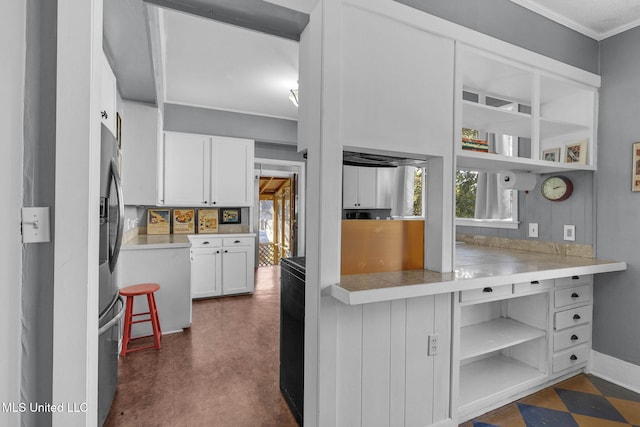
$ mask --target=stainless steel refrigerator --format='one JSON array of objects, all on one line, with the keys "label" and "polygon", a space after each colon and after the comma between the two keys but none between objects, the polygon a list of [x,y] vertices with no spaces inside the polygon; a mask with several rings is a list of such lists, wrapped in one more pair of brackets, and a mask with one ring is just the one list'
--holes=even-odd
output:
[{"label": "stainless steel refrigerator", "polygon": [[106,127],[102,124],[101,141],[100,214],[99,296],[99,312],[98,405],[98,425],[102,426],[108,414],[116,390],[118,370],[118,345],[120,330],[119,324],[124,312],[124,300],[119,295],[115,272],[123,234],[124,208],[122,190],[118,165],[118,147],[115,138]]}]

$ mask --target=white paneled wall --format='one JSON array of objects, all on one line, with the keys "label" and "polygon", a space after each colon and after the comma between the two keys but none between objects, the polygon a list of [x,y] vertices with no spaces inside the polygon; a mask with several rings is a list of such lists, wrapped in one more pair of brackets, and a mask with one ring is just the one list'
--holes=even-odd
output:
[{"label": "white paneled wall", "polygon": [[[450,294],[446,294],[352,306],[338,305],[337,356],[337,425],[342,426],[427,426],[449,418],[451,305]],[[438,355],[427,356],[428,337],[433,334],[439,335]]]}]

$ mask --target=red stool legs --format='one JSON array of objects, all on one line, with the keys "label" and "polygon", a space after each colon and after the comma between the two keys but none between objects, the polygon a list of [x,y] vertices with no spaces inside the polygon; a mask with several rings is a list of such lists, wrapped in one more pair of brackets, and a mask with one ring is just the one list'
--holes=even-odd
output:
[{"label": "red stool legs", "polygon": [[[124,356],[130,352],[151,348],[161,349],[161,339],[162,335],[154,293],[161,288],[157,283],[144,283],[146,284],[133,285],[120,290],[120,294],[127,297],[126,304],[125,319],[121,355]],[[131,328],[134,323],[150,322],[152,327],[153,334],[141,337],[131,338]],[[134,296],[146,295],[148,304],[149,311],[141,313],[133,313]],[[131,341],[149,337],[154,336],[154,344],[147,346],[131,349],[128,348]],[[132,319],[137,316],[148,316],[148,318],[137,320]]]}]

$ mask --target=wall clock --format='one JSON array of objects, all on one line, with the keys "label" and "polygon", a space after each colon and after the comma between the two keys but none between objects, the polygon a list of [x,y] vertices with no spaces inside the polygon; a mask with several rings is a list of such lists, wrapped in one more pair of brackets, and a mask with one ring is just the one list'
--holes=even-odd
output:
[{"label": "wall clock", "polygon": [[573,191],[573,183],[569,178],[562,176],[552,176],[545,179],[542,184],[541,189],[542,194],[547,200],[554,201],[563,201],[568,199],[571,195]]}]

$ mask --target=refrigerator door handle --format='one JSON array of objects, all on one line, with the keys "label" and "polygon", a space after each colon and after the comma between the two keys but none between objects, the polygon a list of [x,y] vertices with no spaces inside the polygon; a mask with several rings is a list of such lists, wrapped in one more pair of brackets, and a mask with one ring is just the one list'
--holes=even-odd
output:
[{"label": "refrigerator door handle", "polygon": [[114,244],[113,251],[110,257],[109,262],[110,271],[114,272],[122,243],[124,220],[124,201],[120,177],[117,169],[117,165],[114,159],[112,159],[110,168],[111,172],[111,178],[115,186],[116,192],[118,213],[117,224],[117,231]]},{"label": "refrigerator door handle", "polygon": [[114,302],[110,305],[110,309],[118,300],[121,304],[121,307],[117,314],[107,323],[101,327],[100,327],[98,331],[98,335],[102,335],[104,333],[116,324],[122,318],[125,313],[125,302],[122,296],[118,295]]}]

